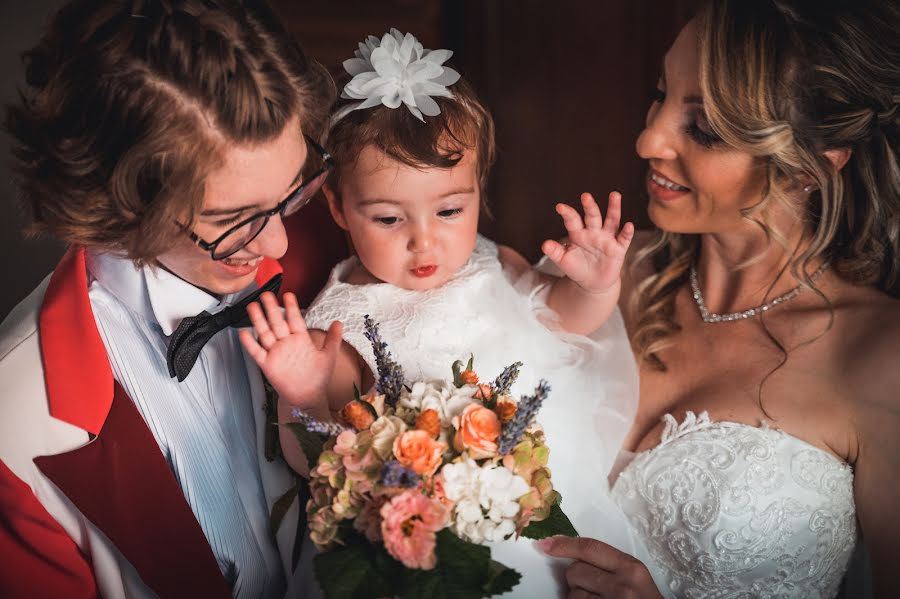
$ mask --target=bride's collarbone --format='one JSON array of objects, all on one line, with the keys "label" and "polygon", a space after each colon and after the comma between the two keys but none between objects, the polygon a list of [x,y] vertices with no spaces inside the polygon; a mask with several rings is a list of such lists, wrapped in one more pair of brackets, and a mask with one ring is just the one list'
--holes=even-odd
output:
[{"label": "bride's collarbone", "polygon": [[850,424],[851,392],[836,370],[823,363],[814,351],[805,356],[789,354],[789,359],[783,362],[782,354],[760,347],[753,341],[740,342],[733,339],[726,344],[678,343],[664,351],[663,359],[668,369],[662,373],[645,365],[641,370],[641,407],[626,446],[639,452],[658,444],[664,427],[663,417],[668,413],[681,423],[688,412],[699,414],[705,411],[713,422],[733,422],[755,427],[764,423],[817,447],[844,461],[853,461],[855,454],[855,433]]}]

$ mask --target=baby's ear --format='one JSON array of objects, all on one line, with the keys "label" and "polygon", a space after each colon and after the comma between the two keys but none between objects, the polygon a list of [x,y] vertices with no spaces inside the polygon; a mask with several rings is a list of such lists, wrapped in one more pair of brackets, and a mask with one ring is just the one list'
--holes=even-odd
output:
[{"label": "baby's ear", "polygon": [[328,205],[332,217],[339,227],[345,230],[349,229],[346,219],[343,213],[339,196],[337,190],[327,183],[323,186],[322,191],[326,198]]}]

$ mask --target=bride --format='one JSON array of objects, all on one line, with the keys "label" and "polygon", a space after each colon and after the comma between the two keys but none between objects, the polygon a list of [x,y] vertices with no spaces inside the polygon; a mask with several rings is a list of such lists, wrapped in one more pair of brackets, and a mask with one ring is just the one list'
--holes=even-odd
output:
[{"label": "bride", "polygon": [[659,230],[649,238],[635,241],[631,284],[623,293],[626,322],[641,369],[641,403],[614,486],[613,493],[646,548],[640,561],[596,540],[553,538],[540,543],[549,555],[575,559],[566,572],[571,597],[758,597],[835,597],[858,538],[868,548],[877,596],[900,596],[900,569],[893,550],[900,542],[900,523],[895,510],[900,498],[900,280],[900,110],[900,4],[886,1],[833,2],[714,0],[684,28],[669,51],[636,151],[649,162],[649,215]]}]

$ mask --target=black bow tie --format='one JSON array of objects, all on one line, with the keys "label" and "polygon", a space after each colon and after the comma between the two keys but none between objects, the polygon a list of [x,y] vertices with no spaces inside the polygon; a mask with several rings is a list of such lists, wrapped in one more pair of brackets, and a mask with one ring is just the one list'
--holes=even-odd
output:
[{"label": "black bow tie", "polygon": [[218,332],[228,327],[245,327],[251,325],[246,310],[247,306],[258,299],[261,294],[267,291],[277,293],[282,281],[282,275],[278,274],[271,278],[264,286],[244,298],[239,302],[215,314],[204,311],[197,315],[183,319],[169,338],[167,352],[167,363],[170,376],[176,377],[180,383],[188,376],[205,344]]}]

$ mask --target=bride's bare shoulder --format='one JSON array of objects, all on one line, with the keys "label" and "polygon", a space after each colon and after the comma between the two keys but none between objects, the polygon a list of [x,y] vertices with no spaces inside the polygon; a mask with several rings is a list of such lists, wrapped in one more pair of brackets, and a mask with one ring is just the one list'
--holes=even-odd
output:
[{"label": "bride's bare shoulder", "polygon": [[835,308],[841,319],[839,335],[844,340],[840,353],[853,386],[860,394],[855,400],[876,410],[885,409],[900,414],[900,370],[900,300],[872,288],[858,288],[837,302]]}]

